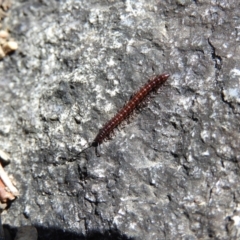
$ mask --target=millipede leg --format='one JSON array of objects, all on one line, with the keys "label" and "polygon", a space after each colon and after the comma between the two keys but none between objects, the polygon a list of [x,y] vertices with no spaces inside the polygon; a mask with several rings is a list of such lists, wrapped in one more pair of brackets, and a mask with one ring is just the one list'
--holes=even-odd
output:
[{"label": "millipede leg", "polygon": [[100,157],[100,155],[98,151],[98,147],[96,145],[95,149],[95,153],[97,157]]}]

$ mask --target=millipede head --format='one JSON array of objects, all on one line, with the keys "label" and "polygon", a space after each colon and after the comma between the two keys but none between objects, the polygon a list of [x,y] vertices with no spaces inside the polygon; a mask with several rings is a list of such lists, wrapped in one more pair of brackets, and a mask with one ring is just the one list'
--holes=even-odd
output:
[{"label": "millipede head", "polygon": [[95,141],[94,140],[91,144],[92,147],[98,147],[99,145],[99,143]]},{"label": "millipede head", "polygon": [[160,77],[163,79],[163,83],[164,82],[168,79],[170,75],[166,73],[159,76]]}]

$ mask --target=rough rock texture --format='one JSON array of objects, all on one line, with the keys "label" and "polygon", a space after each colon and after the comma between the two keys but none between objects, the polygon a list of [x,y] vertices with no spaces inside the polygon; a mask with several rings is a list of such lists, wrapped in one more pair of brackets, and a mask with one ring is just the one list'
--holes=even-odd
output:
[{"label": "rough rock texture", "polygon": [[[19,50],[0,62],[0,148],[11,155],[12,161],[7,170],[13,174],[18,183],[21,195],[3,216],[3,222],[13,228],[25,225],[33,225],[37,227],[40,239],[94,239],[233,239],[240,238],[240,176],[239,172],[240,150],[240,7],[239,0],[159,1],[155,0],[123,1],[106,0],[20,1],[14,0],[10,16],[5,22],[19,44]],[[152,99],[147,107],[109,141],[101,145],[101,157],[96,157],[93,147],[78,154],[94,138],[98,131],[149,77],[164,72],[172,74],[167,83],[156,97]]]}]

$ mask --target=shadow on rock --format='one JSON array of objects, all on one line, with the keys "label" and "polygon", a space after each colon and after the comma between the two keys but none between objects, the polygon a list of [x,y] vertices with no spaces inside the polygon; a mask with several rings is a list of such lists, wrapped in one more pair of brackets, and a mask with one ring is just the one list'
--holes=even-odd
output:
[{"label": "shadow on rock", "polygon": [[8,225],[4,225],[3,227],[5,232],[5,240],[18,240],[18,236],[21,228],[21,236],[19,239],[23,239],[24,234],[26,234],[26,238],[24,238],[25,239],[30,240],[47,240],[45,239],[52,240],[97,240],[130,240],[134,240],[134,238],[127,237],[125,234],[121,234],[118,230],[110,230],[103,233],[98,232],[97,230],[89,232],[86,236],[79,234],[74,233],[55,228],[46,228],[37,226],[35,227],[30,227],[28,228],[33,228],[37,230],[37,236],[32,236],[34,235],[29,234],[29,232],[24,232],[22,229],[26,227],[18,228],[12,228]]}]

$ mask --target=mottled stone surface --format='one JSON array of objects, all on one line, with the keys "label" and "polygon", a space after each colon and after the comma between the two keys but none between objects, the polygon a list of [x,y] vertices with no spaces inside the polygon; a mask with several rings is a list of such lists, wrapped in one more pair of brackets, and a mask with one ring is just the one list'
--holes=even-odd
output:
[{"label": "mottled stone surface", "polygon": [[[240,237],[239,181],[240,137],[240,0],[224,1],[158,1],[154,0],[124,1],[83,0],[53,1],[29,1],[13,1],[10,18],[5,20],[19,44],[18,51],[0,62],[0,149],[10,154],[12,160],[7,170],[17,179],[21,195],[3,216],[3,222],[14,228],[25,225],[33,225],[37,227],[40,239],[79,239],[87,235],[89,239],[183,239],[236,239]],[[101,156],[96,157],[93,147],[77,155],[94,138],[98,131],[149,77],[164,72],[171,74],[167,83],[145,109],[109,141],[100,146]]]}]

